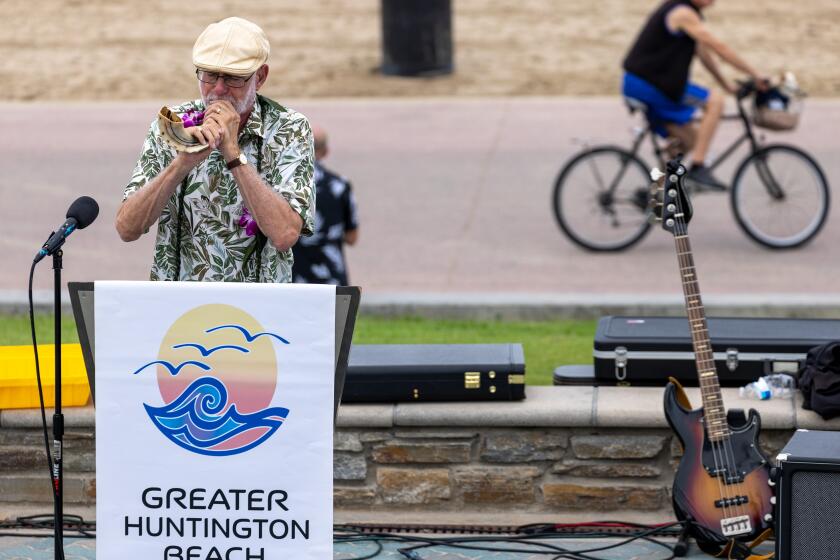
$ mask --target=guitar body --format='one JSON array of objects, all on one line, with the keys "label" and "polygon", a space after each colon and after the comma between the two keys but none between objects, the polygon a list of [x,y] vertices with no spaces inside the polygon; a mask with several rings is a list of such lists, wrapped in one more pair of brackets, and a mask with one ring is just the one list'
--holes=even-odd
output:
[{"label": "guitar body", "polygon": [[[733,539],[743,542],[751,541],[773,524],[765,520],[765,515],[773,513],[772,490],[768,483],[770,463],[759,447],[760,416],[752,409],[744,425],[729,425],[729,436],[725,441],[711,442],[705,427],[704,408],[692,409],[681,387],[672,381],[666,388],[664,402],[666,418],[681,442],[684,452],[677,470],[673,487],[673,505],[677,517],[688,524],[688,531],[697,541],[701,549],[709,553],[716,553]],[[726,504],[719,503],[723,500],[731,500]]]}]

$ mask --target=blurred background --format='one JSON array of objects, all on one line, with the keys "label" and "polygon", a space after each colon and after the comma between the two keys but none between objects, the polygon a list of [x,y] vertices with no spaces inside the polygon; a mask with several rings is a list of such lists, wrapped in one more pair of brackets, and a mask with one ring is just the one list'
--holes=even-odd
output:
[{"label": "blurred background", "polygon": [[[190,59],[193,41],[209,22],[233,15],[249,18],[265,28],[272,44],[271,72],[262,93],[296,109],[327,130],[332,151],[326,165],[352,181],[360,208],[359,244],[347,250],[350,283],[363,286],[367,297],[378,294],[591,294],[628,294],[632,297],[680,296],[671,237],[660,230],[624,253],[604,255],[584,252],[561,234],[551,212],[551,190],[562,164],[586,145],[604,143],[628,146],[641,117],[628,115],[619,95],[622,58],[658,0],[451,0],[453,72],[437,76],[403,77],[383,75],[382,1],[371,0],[248,1],[212,0],[182,8],[157,0],[140,3],[96,0],[4,0],[0,6],[0,73],[4,86],[0,114],[2,228],[0,290],[13,295],[23,293],[29,260],[73,200],[84,193],[95,197],[103,209],[97,222],[70,242],[65,260],[65,280],[147,279],[154,232],[129,245],[119,241],[112,220],[150,123],[162,104],[174,105],[199,95]],[[710,28],[756,67],[773,76],[792,69],[809,95],[800,127],[787,134],[762,133],[766,141],[789,142],[809,151],[824,168],[830,184],[840,181],[836,125],[840,120],[840,35],[835,31],[840,5],[836,0],[764,0],[760,3],[720,0],[706,12]],[[835,208],[815,241],[796,251],[768,251],[748,239],[734,224],[727,195],[699,196],[692,232],[702,287],[708,294],[837,294],[840,259],[828,259],[840,237]],[[742,129],[724,123],[712,148],[716,156]],[[36,278],[36,289],[49,289],[52,277],[43,270]],[[693,74],[700,83],[712,83],[698,63]],[[730,180],[737,158],[718,173]]]},{"label": "blurred background", "polygon": [[[5,101],[180,100],[196,91],[190,55],[193,41],[209,22],[237,14],[264,27],[272,46],[272,76],[263,92],[274,98],[466,96],[615,95],[619,88],[621,59],[657,0],[451,0],[456,71],[450,76],[419,81],[387,78],[376,72],[381,63],[381,0],[236,1],[208,0],[180,9],[165,1],[130,2],[94,0],[4,0],[0,8],[2,75]],[[770,73],[792,68],[812,96],[840,95],[840,35],[835,31],[840,4],[833,0],[762,0],[758,2],[719,0],[706,14],[710,27],[739,53]]]}]

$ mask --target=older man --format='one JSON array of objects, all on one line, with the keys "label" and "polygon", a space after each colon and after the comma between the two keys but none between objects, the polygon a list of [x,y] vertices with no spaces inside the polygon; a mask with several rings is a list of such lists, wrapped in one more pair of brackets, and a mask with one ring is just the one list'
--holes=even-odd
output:
[{"label": "older man", "polygon": [[315,205],[313,137],[306,117],[257,93],[268,77],[269,42],[258,25],[240,18],[228,18],[207,27],[194,44],[193,57],[201,99],[172,108],[177,115],[204,110],[204,122],[191,133],[208,147],[194,154],[172,149],[161,138],[157,121],[153,122],[116,218],[116,229],[124,241],[136,240],[158,221],[157,238],[151,273],[151,280],[182,280],[264,282],[291,282],[292,247],[301,235],[312,235]]}]

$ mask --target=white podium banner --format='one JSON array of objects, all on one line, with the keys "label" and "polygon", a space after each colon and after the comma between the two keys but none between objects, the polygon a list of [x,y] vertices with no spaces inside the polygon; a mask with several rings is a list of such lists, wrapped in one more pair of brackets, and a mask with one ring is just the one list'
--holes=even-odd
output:
[{"label": "white podium banner", "polygon": [[96,282],[95,295],[97,526],[97,557],[126,560],[332,559],[332,475],[335,289],[329,286],[160,282]]}]

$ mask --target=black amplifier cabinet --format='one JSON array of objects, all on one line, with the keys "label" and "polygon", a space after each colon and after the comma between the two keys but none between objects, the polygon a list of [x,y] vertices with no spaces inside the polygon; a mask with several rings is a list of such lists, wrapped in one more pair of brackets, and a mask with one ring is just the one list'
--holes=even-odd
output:
[{"label": "black amplifier cabinet", "polygon": [[[595,375],[601,384],[664,385],[671,375],[687,386],[697,386],[698,381],[688,319],[680,317],[607,316],[599,320],[594,343]],[[826,319],[720,318],[708,318],[708,325],[719,381],[722,386],[742,386],[768,373],[796,373],[810,348],[840,338],[840,320]]]},{"label": "black amplifier cabinet", "polygon": [[778,560],[840,560],[840,432],[798,430],[777,457],[778,466],[773,472],[773,480],[777,484],[776,507],[776,556]]},{"label": "black amplifier cabinet", "polygon": [[440,401],[504,401],[525,399],[525,360],[522,344],[477,344],[357,345],[351,346],[342,402],[417,402]]}]

